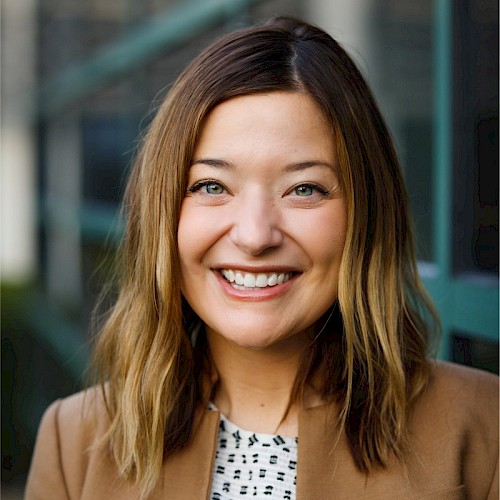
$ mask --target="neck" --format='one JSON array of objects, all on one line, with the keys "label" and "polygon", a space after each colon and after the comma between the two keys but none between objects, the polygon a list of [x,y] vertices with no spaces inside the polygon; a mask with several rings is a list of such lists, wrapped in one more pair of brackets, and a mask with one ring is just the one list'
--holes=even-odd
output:
[{"label": "neck", "polygon": [[250,349],[239,346],[207,328],[207,337],[213,361],[219,376],[218,389],[214,397],[214,403],[227,418],[240,427],[250,431],[272,434],[278,433],[294,437],[298,434],[298,410],[302,402],[295,402],[290,405],[291,394],[300,365],[303,351],[306,347],[305,342],[296,337],[288,342],[262,349]]}]

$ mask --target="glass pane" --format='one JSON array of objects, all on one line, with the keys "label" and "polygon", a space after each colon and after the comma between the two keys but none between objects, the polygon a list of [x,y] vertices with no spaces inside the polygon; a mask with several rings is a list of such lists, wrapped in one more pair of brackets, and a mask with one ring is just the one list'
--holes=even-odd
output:
[{"label": "glass pane", "polygon": [[377,0],[373,9],[373,20],[369,27],[374,44],[371,50],[372,63],[370,61],[368,78],[372,80],[372,85],[382,111],[393,134],[407,184],[416,232],[417,258],[422,261],[432,261],[434,256],[432,211],[440,207],[432,207],[433,149],[433,93],[434,89],[433,72],[433,2],[429,0],[415,2],[411,0]]},{"label": "glass pane", "polygon": [[498,275],[498,150],[498,70],[498,2],[491,0],[465,0],[461,2],[453,2],[454,48],[453,60],[454,74],[453,104],[454,108],[453,130],[454,202],[454,273],[486,277],[490,276],[495,282]]}]

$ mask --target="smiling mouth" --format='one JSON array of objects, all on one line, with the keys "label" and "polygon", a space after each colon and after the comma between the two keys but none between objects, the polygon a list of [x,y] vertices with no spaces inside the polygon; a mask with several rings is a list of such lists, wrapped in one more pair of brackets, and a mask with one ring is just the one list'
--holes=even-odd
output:
[{"label": "smiling mouth", "polygon": [[226,281],[230,283],[232,287],[238,290],[253,290],[276,286],[290,280],[294,274],[290,272],[276,273],[250,273],[245,271],[229,269],[223,269],[219,271]]}]

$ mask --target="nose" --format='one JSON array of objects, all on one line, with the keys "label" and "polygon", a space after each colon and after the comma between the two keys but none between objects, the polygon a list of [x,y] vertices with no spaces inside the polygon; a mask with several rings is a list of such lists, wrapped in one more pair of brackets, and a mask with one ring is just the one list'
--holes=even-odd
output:
[{"label": "nose", "polygon": [[279,210],[271,200],[267,200],[262,196],[251,196],[246,199],[241,199],[238,204],[237,208],[233,214],[233,223],[229,235],[232,242],[241,250],[249,255],[255,256],[260,255],[270,249],[278,247],[282,244],[283,238],[283,234],[281,228],[281,215]]}]

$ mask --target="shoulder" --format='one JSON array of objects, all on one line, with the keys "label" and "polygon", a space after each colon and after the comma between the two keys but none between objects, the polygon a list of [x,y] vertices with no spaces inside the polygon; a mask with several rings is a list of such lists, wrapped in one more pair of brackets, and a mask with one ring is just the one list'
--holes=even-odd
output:
[{"label": "shoulder", "polygon": [[428,384],[413,407],[410,423],[413,449],[418,451],[423,460],[441,478],[452,473],[456,475],[455,484],[464,484],[467,488],[468,498],[494,498],[498,491],[494,476],[498,473],[499,405],[499,380],[497,376],[479,370],[448,363],[431,361],[429,367],[430,371]]},{"label": "shoulder", "polygon": [[109,428],[109,422],[101,389],[92,388],[64,399],[58,400],[51,404],[44,413],[39,428],[26,489],[26,498],[51,498],[80,497],[87,472],[91,462],[95,461],[96,456],[102,458],[103,463],[107,461],[106,453],[102,454],[102,449],[98,449],[98,444]]},{"label": "shoulder", "polygon": [[[101,387],[95,386],[55,402],[47,409],[45,417],[54,420],[53,429],[57,433],[61,458],[64,463],[74,465],[84,471],[88,466],[89,461],[99,455],[100,445],[110,426],[110,419],[106,407],[103,390]],[[42,433],[43,419],[40,428]]]},{"label": "shoulder", "polygon": [[414,412],[416,420],[421,424],[433,426],[432,422],[444,422],[449,428],[460,429],[469,428],[475,431],[478,430],[478,424],[485,426],[488,433],[498,435],[499,380],[497,376],[487,372],[451,363],[436,361],[429,361],[429,379],[427,385],[415,404]]},{"label": "shoulder", "polygon": [[498,389],[498,383],[499,379],[497,375],[478,369],[454,363],[449,362],[433,360],[429,362],[431,377],[436,381],[451,386],[455,386],[458,382],[461,387],[464,383],[466,386],[480,384],[486,388],[492,390]]},{"label": "shoulder", "polygon": [[480,370],[451,363],[439,361],[429,361],[429,381],[423,395],[424,401],[436,405],[453,407],[454,411],[469,412],[481,412],[489,410],[498,412],[499,388],[499,379],[496,375]]},{"label": "shoulder", "polygon": [[51,404],[46,411],[42,419],[40,426],[40,433],[48,426],[56,430],[58,434],[73,443],[77,440],[90,444],[102,433],[106,432],[109,422],[103,395],[101,388],[93,387],[80,392],[63,399],[58,400]]}]

